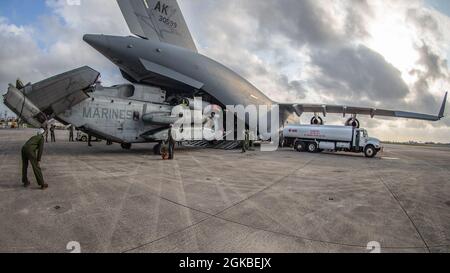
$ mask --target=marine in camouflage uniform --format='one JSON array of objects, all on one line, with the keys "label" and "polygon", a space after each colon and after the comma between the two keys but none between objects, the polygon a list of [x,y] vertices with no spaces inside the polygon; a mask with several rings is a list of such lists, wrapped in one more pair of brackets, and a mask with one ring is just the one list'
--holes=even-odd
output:
[{"label": "marine in camouflage uniform", "polygon": [[46,189],[48,186],[44,181],[41,168],[39,164],[41,160],[44,147],[44,136],[45,130],[40,128],[38,135],[31,137],[25,144],[22,148],[22,182],[26,188],[30,185],[30,183],[27,176],[28,164],[31,163],[37,182],[42,189]]}]

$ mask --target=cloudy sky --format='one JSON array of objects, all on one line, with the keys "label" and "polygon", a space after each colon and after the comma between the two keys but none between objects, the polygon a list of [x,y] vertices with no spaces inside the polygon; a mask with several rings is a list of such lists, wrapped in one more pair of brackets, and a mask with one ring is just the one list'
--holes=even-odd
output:
[{"label": "cloudy sky", "polygon": [[[178,0],[196,43],[201,53],[226,65],[243,76],[274,100],[279,101],[342,104],[414,111],[436,114],[446,90],[450,90],[450,2],[445,0],[207,0]],[[0,5],[0,94],[6,91],[8,83],[19,77],[25,82],[35,82],[80,66],[88,65],[101,72],[104,85],[126,82],[116,68],[105,58],[83,42],[81,37],[86,33],[99,33],[121,35],[130,35],[129,31],[117,5],[114,0],[81,0],[81,6],[68,5],[66,0],[1,0]],[[370,129],[370,134],[385,140],[405,141],[410,140],[450,142],[450,117],[438,123],[404,120],[362,118],[363,126]],[[328,123],[343,124],[344,120],[338,116],[325,118]],[[303,116],[302,121],[306,122],[312,116]],[[1,114],[6,108],[0,103]]]}]

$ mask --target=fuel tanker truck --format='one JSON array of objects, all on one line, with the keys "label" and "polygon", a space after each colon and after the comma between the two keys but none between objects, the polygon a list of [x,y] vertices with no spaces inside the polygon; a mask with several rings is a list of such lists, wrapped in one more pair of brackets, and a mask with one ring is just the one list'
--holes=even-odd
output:
[{"label": "fuel tanker truck", "polygon": [[283,136],[285,143],[290,144],[299,152],[308,152],[312,153],[321,152],[325,150],[332,151],[341,151],[357,153],[364,153],[366,157],[371,158],[375,157],[378,152],[382,149],[381,143],[378,139],[369,137],[367,132],[365,129],[348,126],[311,125],[291,125],[283,128]]}]

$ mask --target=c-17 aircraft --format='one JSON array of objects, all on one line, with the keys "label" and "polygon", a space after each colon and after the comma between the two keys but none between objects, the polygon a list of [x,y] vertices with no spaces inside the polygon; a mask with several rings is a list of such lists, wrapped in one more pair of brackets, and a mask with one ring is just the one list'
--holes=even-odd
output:
[{"label": "c-17 aircraft", "polygon": [[357,115],[382,116],[437,121],[444,117],[447,93],[437,116],[410,112],[372,108],[317,104],[289,103],[277,103],[269,98],[245,79],[225,66],[199,53],[196,47],[176,0],[116,0],[131,31],[135,36],[124,37],[107,35],[87,34],[82,39],[116,65],[129,83],[110,87],[104,87],[97,83],[100,73],[86,66],[53,77],[34,84],[10,86],[4,98],[6,105],[28,123],[37,126],[42,126],[49,118],[53,118],[65,124],[71,124],[87,133],[109,141],[121,143],[123,148],[128,149],[132,143],[159,142],[166,139],[168,128],[174,121],[171,111],[174,106],[182,104],[186,105],[193,97],[201,97],[204,102],[217,105],[224,108],[228,105],[279,105],[280,128],[288,121],[305,113],[314,113],[311,124],[324,124],[319,114],[326,116],[329,112],[352,116],[347,120],[346,125],[359,126]]}]

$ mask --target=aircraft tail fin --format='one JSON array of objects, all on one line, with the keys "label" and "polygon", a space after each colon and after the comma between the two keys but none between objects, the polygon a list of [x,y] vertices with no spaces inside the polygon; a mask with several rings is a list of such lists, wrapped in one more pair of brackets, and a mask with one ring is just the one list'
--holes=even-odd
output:
[{"label": "aircraft tail fin", "polygon": [[176,0],[117,0],[120,8],[131,32],[139,37],[147,39],[154,39],[188,49],[197,53],[197,49],[187,26],[180,8]]}]

